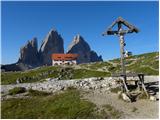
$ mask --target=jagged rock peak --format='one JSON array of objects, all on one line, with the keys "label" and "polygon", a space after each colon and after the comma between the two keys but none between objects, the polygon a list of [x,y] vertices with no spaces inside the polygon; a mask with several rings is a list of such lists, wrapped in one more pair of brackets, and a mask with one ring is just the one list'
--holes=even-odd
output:
[{"label": "jagged rock peak", "polygon": [[39,51],[41,62],[42,64],[46,65],[50,65],[52,64],[51,55],[51,54],[56,53],[64,53],[63,40],[60,34],[58,34],[57,30],[53,28],[53,29],[50,30],[49,33],[48,33],[43,41]]},{"label": "jagged rock peak", "polygon": [[57,33],[58,34],[57,30],[54,28],[52,28],[49,32],[49,34]]},{"label": "jagged rock peak", "polygon": [[81,41],[83,41],[84,43],[84,41],[83,37],[79,34],[78,34],[74,37],[73,42],[76,44]]},{"label": "jagged rock peak", "polygon": [[[44,51],[44,49],[48,49],[44,47],[48,46],[46,44],[50,43],[52,40],[52,44],[54,42],[58,43],[56,42],[60,41],[58,42],[62,41],[63,41],[63,40],[60,34],[58,34],[57,30],[54,28],[52,28],[48,33],[42,43],[40,48],[40,52]],[[63,47],[63,49],[64,49],[64,48]]]},{"label": "jagged rock peak", "polygon": [[38,46],[37,39],[35,36],[30,42],[29,40],[29,44],[31,44],[31,46],[36,48],[37,50]]},{"label": "jagged rock peak", "polygon": [[27,44],[20,48],[20,57],[18,61],[18,63],[22,63],[30,65],[35,66],[38,64],[39,64],[38,57],[38,48],[37,50],[38,47],[37,38],[33,38],[33,39],[27,42]]},{"label": "jagged rock peak", "polygon": [[73,46],[75,50],[77,47],[80,48],[85,48],[82,50],[90,51],[90,46],[88,44],[80,34],[76,34],[78,35],[74,36],[74,38],[68,48],[68,52],[72,51],[70,50],[73,49]]},{"label": "jagged rock peak", "polygon": [[98,56],[97,53],[91,50],[89,45],[84,39],[81,35],[77,34],[79,35],[76,35],[71,43],[68,48],[68,52],[66,53],[74,53],[79,54],[79,56],[77,60],[77,63],[86,63],[91,62],[102,61],[102,60],[101,56]]},{"label": "jagged rock peak", "polygon": [[27,44],[26,44],[20,48],[23,49],[25,46],[25,48],[31,46],[29,47],[33,47],[37,48],[38,47],[37,38],[35,36],[32,40],[28,40]]}]

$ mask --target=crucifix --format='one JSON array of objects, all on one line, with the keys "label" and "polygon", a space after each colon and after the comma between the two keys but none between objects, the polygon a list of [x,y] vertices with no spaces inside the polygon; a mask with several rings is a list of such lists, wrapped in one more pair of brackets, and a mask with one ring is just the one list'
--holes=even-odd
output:
[{"label": "crucifix", "polygon": [[[118,18],[118,19],[111,24],[107,30],[108,31],[106,31],[102,34],[103,36],[106,35],[115,35],[119,37],[120,45],[121,62],[121,72],[120,76],[124,77],[123,78],[123,81],[124,89],[127,93],[129,92],[126,82],[127,78],[126,75],[125,60],[124,53],[125,55],[124,47],[126,44],[124,40],[124,36],[129,33],[134,33],[132,32],[138,33],[139,31],[136,27],[130,24],[121,17]],[[117,30],[113,30],[114,25],[115,26],[117,26]],[[124,29],[124,25],[126,28],[128,29]]]}]

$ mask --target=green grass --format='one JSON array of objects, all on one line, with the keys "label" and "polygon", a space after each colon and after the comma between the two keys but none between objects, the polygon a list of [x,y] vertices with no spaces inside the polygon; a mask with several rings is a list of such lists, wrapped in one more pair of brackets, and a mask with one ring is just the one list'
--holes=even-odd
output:
[{"label": "green grass", "polygon": [[159,71],[151,68],[148,66],[141,66],[141,64],[137,63],[132,65],[131,65],[127,67],[127,70],[129,70],[133,72],[140,73],[144,73],[146,75],[159,75]]},{"label": "green grass", "polygon": [[116,73],[120,72],[121,68],[121,65],[117,65],[116,67],[110,67],[109,66],[108,71],[112,73]]},{"label": "green grass", "polygon": [[[50,66],[51,67],[43,67],[36,69],[31,70],[23,72],[2,72],[1,77],[1,84],[15,84],[17,79],[20,78],[28,77],[27,78],[29,79],[27,80],[23,80],[22,84],[23,83],[27,83],[36,82],[41,80],[45,78],[52,77],[57,77],[58,72],[59,68],[58,67],[54,67]],[[50,74],[47,76],[41,76],[39,75],[47,71],[51,71],[52,70],[56,71],[55,72],[51,74]],[[34,76],[35,78],[32,77]]]},{"label": "green grass", "polygon": [[96,106],[92,103],[85,100],[80,99],[80,94],[78,90],[76,90],[70,89],[63,93],[55,95],[41,96],[35,96],[30,98],[18,99],[10,99],[3,101],[2,100],[1,111],[2,111],[1,116],[4,119],[8,118],[9,119],[22,119],[28,118],[33,119],[31,118],[38,119],[44,119],[42,118],[49,119],[55,119],[68,118],[72,119],[79,118],[96,118],[96,116],[94,113],[94,109]]},{"label": "green grass", "polygon": [[144,57],[148,58],[148,57],[152,59],[154,57],[157,55],[159,55],[159,52],[153,52],[149,53],[145,53],[143,54],[131,56],[134,58],[140,57]]},{"label": "green grass", "polygon": [[96,70],[100,68],[107,67],[107,68],[112,66],[113,65],[107,62],[96,62],[89,64],[85,64],[79,65],[85,68],[87,68],[91,70]]},{"label": "green grass", "polygon": [[3,73],[2,71],[1,76],[1,84],[7,84],[16,83],[16,79],[20,76],[21,73],[19,72],[15,72]]},{"label": "green grass", "polygon": [[[67,79],[76,79],[94,77],[106,77],[111,76],[111,73],[117,73],[121,72],[121,70],[120,59],[113,59],[115,60],[110,60],[110,62],[117,63],[117,66],[114,66],[108,62],[98,62],[86,64],[84,64],[76,65],[82,67],[79,69],[75,69],[74,66],[72,66],[68,67],[72,74],[71,77],[64,72],[59,71],[64,67],[60,66],[41,67],[36,69],[23,72],[2,72],[1,77],[1,84],[5,85],[6,84],[15,84],[17,79],[20,78],[20,79],[27,78],[27,79],[22,81],[22,83],[28,83],[40,81],[44,80],[47,78],[55,78],[59,77],[59,74],[64,75],[60,78],[64,80]],[[139,55],[131,56],[130,58],[126,59],[126,70],[130,72],[143,73],[146,75],[159,75],[159,60],[157,60],[156,56],[160,55],[159,54],[158,52],[154,52],[152,53],[148,53]],[[50,74],[42,76],[41,75],[39,75],[50,71],[55,71]],[[99,69],[104,69],[104,71],[96,71]],[[109,71],[108,73],[106,70],[106,69]]]},{"label": "green grass", "polygon": [[4,119],[91,119],[102,118],[100,119],[109,118],[119,118],[121,115],[121,113],[113,107],[109,105],[103,106],[101,111],[97,111],[99,108],[94,104],[84,99],[81,99],[81,95],[82,93],[76,89],[72,87],[71,87],[62,93],[59,93],[55,95],[48,93],[42,91],[30,90],[27,98],[14,98],[2,101],[1,104],[1,118]]},{"label": "green grass", "polygon": [[23,87],[16,87],[14,88],[9,90],[9,95],[16,95],[17,94],[26,92],[26,89]]},{"label": "green grass", "polygon": [[152,61],[151,64],[150,64],[152,68],[159,70],[159,61]]},{"label": "green grass", "polygon": [[120,63],[120,58],[115,58],[117,59],[110,60],[108,61],[116,63]]},{"label": "green grass", "polygon": [[[144,54],[131,56],[130,58],[125,59],[126,67],[127,70],[131,72],[142,73],[146,74],[147,75],[159,75],[159,61],[154,58],[160,54],[157,52],[153,52],[151,53],[146,53]],[[118,66],[112,70],[111,68],[111,72],[120,72],[120,59],[113,59],[115,60],[110,60],[111,62],[119,64],[118,65]]]},{"label": "green grass", "polygon": [[159,75],[159,71],[151,69],[150,67],[139,67],[141,68],[136,68],[134,71],[138,73],[140,73],[140,72],[145,74],[146,75]]},{"label": "green grass", "polygon": [[[28,71],[24,72],[14,72],[2,73],[1,82],[1,84],[5,85],[8,84],[15,84],[17,79],[20,78],[27,78],[27,80],[23,80],[22,83],[28,83],[40,81],[45,79],[46,78],[57,78],[58,76],[58,74],[65,75],[60,79],[64,80],[62,79],[66,80],[64,79],[69,79],[68,75],[67,76],[66,72],[61,72],[61,68],[60,66],[56,67],[52,67],[53,66],[49,67],[42,67],[38,69]],[[68,74],[73,74],[71,79],[87,78],[90,77],[101,77],[110,76],[110,73],[106,72],[97,71],[82,69],[75,69],[71,67],[66,68],[66,71],[68,71],[68,69],[72,72]],[[45,73],[49,71],[51,71],[54,70],[54,73],[49,74],[45,76],[40,76],[40,74]],[[34,77],[36,78],[33,78]]]},{"label": "green grass", "polygon": [[159,66],[159,61],[156,60],[155,57],[160,55],[159,54],[158,52],[153,52],[151,53],[147,53],[139,55],[136,55],[131,58],[136,58],[137,59],[136,62],[137,65],[142,66],[142,65],[149,66],[153,68],[158,70]]},{"label": "green grass", "polygon": [[83,78],[96,77],[105,77],[110,76],[110,73],[108,72],[95,71],[83,69],[78,69],[74,71],[73,74],[73,78],[78,79]]},{"label": "green grass", "polygon": [[47,92],[41,91],[36,90],[30,89],[29,88],[28,93],[27,95],[32,96],[47,96],[52,94]]}]

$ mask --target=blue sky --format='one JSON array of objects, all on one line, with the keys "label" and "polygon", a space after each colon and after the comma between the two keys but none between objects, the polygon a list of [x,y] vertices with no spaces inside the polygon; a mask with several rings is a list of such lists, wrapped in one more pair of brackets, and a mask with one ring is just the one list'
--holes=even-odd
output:
[{"label": "blue sky", "polygon": [[140,32],[138,33],[129,34],[125,36],[126,45],[126,49],[133,52],[133,54],[138,54],[148,52],[157,51],[159,50],[158,41],[158,33],[159,35],[158,26],[158,2],[154,1],[154,2],[149,1],[147,2],[100,2],[57,2],[51,1],[53,2],[2,2],[1,24],[2,24],[1,28],[2,54],[2,59],[1,63],[4,64],[14,63],[18,60],[20,47],[24,45],[27,41],[32,39],[34,37],[38,38],[39,47],[43,40],[47,34],[52,28],[56,28],[59,33],[63,37],[64,41],[64,47],[66,52],[67,47],[72,41],[74,36],[78,34],[82,35],[88,43],[92,49],[96,51],[98,55],[102,55],[103,59],[107,60],[119,57],[120,56],[119,45],[118,37],[114,36],[105,36],[105,37],[101,35],[112,22],[120,16],[132,24],[139,28]]}]

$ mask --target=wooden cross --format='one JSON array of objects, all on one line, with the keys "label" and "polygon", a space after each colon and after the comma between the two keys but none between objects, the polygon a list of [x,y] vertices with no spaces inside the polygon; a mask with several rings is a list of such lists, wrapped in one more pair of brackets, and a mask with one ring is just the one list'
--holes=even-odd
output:
[{"label": "wooden cross", "polygon": [[[121,62],[121,68],[122,72],[121,75],[124,79],[123,80],[124,87],[126,91],[126,92],[130,92],[129,91],[126,84],[126,79],[127,81],[126,74],[125,63],[124,56],[125,52],[124,49],[125,44],[126,46],[124,39],[124,35],[130,33],[134,33],[132,32],[138,33],[139,31],[137,28],[129,23],[121,17],[120,16],[117,20],[112,23],[106,31],[102,34],[103,36],[106,35],[117,35],[119,38],[120,42],[120,46]],[[118,29],[117,30],[113,30],[113,27],[116,26],[116,24]],[[123,27],[124,26],[127,28],[129,29],[124,29]]]}]

